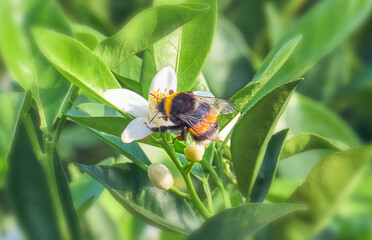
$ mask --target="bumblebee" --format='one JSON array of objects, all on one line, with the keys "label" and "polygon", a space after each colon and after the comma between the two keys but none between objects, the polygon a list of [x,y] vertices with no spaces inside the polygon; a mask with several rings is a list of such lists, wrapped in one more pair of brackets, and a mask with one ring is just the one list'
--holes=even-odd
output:
[{"label": "bumblebee", "polygon": [[[168,96],[158,101],[157,108],[158,112],[165,121],[169,120],[171,124],[158,127],[153,127],[151,128],[146,124],[152,132],[161,132],[172,131],[181,135],[174,139],[186,141],[188,132],[192,135],[193,139],[198,143],[207,143],[210,141],[218,141],[218,131],[219,129],[217,117],[218,113],[227,114],[234,112],[236,108],[234,104],[224,99],[214,98],[212,94],[208,92],[200,91],[176,92],[170,91]],[[157,116],[155,115],[153,119],[150,122]]]}]

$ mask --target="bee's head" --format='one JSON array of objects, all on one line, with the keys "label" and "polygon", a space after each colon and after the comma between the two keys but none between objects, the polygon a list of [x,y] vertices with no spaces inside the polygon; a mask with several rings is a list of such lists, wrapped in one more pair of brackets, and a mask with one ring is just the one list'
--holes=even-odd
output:
[{"label": "bee's head", "polygon": [[157,109],[160,113],[165,114],[166,114],[165,108],[164,106],[165,102],[165,98],[164,98],[160,100],[157,105]]}]

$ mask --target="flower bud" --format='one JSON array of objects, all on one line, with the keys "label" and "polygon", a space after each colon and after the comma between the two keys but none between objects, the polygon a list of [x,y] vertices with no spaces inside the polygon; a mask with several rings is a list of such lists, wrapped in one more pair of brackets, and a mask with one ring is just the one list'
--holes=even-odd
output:
[{"label": "flower bud", "polygon": [[174,181],[172,173],[170,171],[165,165],[161,164],[151,164],[148,169],[148,175],[152,183],[157,187],[161,189],[167,190],[171,188],[173,185]]},{"label": "flower bud", "polygon": [[199,162],[203,157],[205,149],[203,145],[200,145],[195,142],[195,141],[190,144],[184,149],[184,154],[187,160],[191,162]]}]

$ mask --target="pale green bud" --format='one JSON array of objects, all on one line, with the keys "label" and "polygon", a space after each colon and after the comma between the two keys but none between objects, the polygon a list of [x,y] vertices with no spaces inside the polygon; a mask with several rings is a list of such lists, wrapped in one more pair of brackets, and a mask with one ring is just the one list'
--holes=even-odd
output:
[{"label": "pale green bud", "polygon": [[157,187],[161,189],[167,190],[171,188],[173,185],[174,181],[172,173],[170,171],[165,165],[156,163],[157,164],[151,164],[148,169],[148,175],[152,183]]}]

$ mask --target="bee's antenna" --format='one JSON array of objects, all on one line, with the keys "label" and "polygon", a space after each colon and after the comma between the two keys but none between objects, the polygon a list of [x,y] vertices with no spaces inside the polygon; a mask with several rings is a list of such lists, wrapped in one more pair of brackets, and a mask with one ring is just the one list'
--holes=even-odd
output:
[{"label": "bee's antenna", "polygon": [[155,118],[159,113],[158,111],[149,122],[148,124],[150,124]]},{"label": "bee's antenna", "polygon": [[155,98],[156,98],[157,102],[159,102],[158,96],[157,98],[154,94],[150,93],[149,94]]}]

